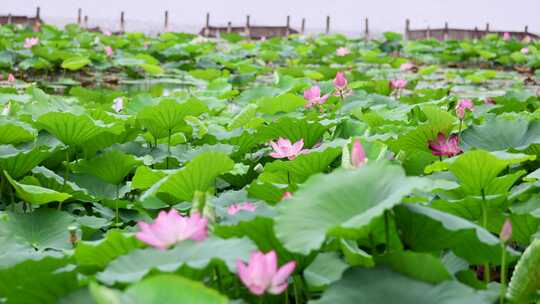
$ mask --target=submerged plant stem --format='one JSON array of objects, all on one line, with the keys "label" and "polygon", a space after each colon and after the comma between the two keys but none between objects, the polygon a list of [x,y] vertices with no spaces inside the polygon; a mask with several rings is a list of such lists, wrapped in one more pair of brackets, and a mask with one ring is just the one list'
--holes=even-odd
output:
[{"label": "submerged plant stem", "polygon": [[505,300],[506,286],[506,274],[507,270],[506,263],[506,244],[503,242],[501,245],[502,250],[501,257],[500,286],[500,293],[499,304],[503,304]]},{"label": "submerged plant stem", "polygon": [[115,223],[117,227],[119,224],[119,211],[118,202],[120,198],[119,195],[119,185],[116,185],[116,192],[115,209]]},{"label": "submerged plant stem", "polygon": [[[69,149],[67,149],[66,152],[66,160],[65,167],[63,184],[62,191],[65,192],[67,191],[67,183],[69,176],[69,164],[70,160],[69,153]],[[58,205],[58,210],[61,210],[62,208],[62,203],[64,202],[60,201]]]},{"label": "submerged plant stem", "polygon": [[385,251],[388,252],[390,251],[390,239],[389,220],[389,210],[385,210],[384,212],[384,216],[385,234],[385,242],[386,246]]},{"label": "submerged plant stem", "polygon": [[[486,204],[487,204],[485,197],[485,190],[483,189],[481,190],[482,200],[481,206],[482,212],[482,227],[487,230],[487,208]],[[489,263],[484,263],[484,280],[486,284],[490,282],[490,267]]]}]

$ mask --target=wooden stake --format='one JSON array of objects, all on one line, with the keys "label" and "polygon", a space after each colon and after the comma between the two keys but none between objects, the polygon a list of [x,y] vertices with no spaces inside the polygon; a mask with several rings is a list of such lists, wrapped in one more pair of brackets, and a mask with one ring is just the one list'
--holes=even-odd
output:
[{"label": "wooden stake", "polygon": [[328,35],[330,32],[330,16],[327,16],[326,19],[326,26],[325,33]]},{"label": "wooden stake", "polygon": [[286,18],[286,36],[289,36],[290,32],[290,18],[289,14]]},{"label": "wooden stake", "polygon": [[79,26],[81,26],[82,20],[82,10],[80,7],[78,10],[77,22]]},{"label": "wooden stake", "polygon": [[166,9],[164,16],[164,31],[168,31],[169,27],[169,15],[167,10]]},{"label": "wooden stake", "polygon": [[405,39],[408,40],[410,39],[409,35],[410,29],[410,20],[408,19],[406,19],[405,24]]},{"label": "wooden stake", "polygon": [[444,30],[443,35],[443,39],[446,40],[448,39],[449,33],[449,29],[448,22],[445,22]]},{"label": "wooden stake", "polygon": [[125,31],[125,16],[124,11],[121,12],[120,21],[120,31],[123,32]]},{"label": "wooden stake", "polygon": [[231,33],[232,29],[232,24],[230,20],[227,24],[227,33]]},{"label": "wooden stake", "polygon": [[487,35],[490,31],[490,26],[489,22],[487,23],[486,24],[486,31],[485,29]]},{"label": "wooden stake", "polygon": [[250,15],[247,15],[246,18],[245,35],[248,37],[250,37]]},{"label": "wooden stake", "polygon": [[365,31],[364,39],[366,43],[368,42],[369,38],[369,21],[367,17],[365,19],[365,29],[364,33]]},{"label": "wooden stake", "polygon": [[306,19],[304,18],[302,18],[301,25],[301,31],[300,29],[301,35],[304,35],[305,31],[305,29]]},{"label": "wooden stake", "polygon": [[8,15],[7,24],[11,24],[12,22],[12,16],[10,12]]},{"label": "wooden stake", "polygon": [[426,38],[429,39],[431,38],[431,30],[429,26],[427,28]]},{"label": "wooden stake", "polygon": [[36,9],[36,20],[40,20],[40,8],[39,5]]},{"label": "wooden stake", "polygon": [[86,14],[84,17],[84,28],[88,28],[88,17]]},{"label": "wooden stake", "polygon": [[528,33],[528,25],[525,25],[524,32],[527,33]]}]

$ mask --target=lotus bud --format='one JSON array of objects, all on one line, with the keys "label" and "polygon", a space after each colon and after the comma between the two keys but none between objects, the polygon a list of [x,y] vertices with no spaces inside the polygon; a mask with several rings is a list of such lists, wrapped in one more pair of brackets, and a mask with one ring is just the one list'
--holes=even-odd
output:
[{"label": "lotus bud", "polygon": [[502,227],[500,234],[500,239],[503,243],[507,243],[511,238],[512,234],[512,224],[510,220],[511,219],[506,219]]}]

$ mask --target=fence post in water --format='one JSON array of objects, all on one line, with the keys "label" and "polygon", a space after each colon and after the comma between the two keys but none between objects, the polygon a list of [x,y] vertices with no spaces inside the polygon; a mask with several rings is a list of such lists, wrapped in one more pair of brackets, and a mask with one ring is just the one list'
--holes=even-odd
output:
[{"label": "fence post in water", "polygon": [[250,28],[250,15],[247,15],[246,18],[245,35],[249,38],[251,37]]},{"label": "fence post in water", "polygon": [[164,31],[167,32],[169,28],[169,15],[167,10],[166,9],[164,16]]},{"label": "fence post in water", "polygon": [[485,29],[487,35],[490,31],[490,23],[488,23],[490,22],[486,23],[486,31]]},{"label": "fence post in water", "polygon": [[124,11],[121,12],[120,21],[120,31],[123,32],[125,31],[125,24]]},{"label": "fence post in water", "polygon": [[528,25],[525,25],[524,31],[527,35],[528,33]]},{"label": "fence post in water", "polygon": [[475,27],[474,30],[473,39],[477,39],[478,37],[478,27]]},{"label": "fence post in water", "polygon": [[86,14],[84,17],[84,27],[85,29],[88,28],[88,17]]},{"label": "fence post in water", "polygon": [[326,24],[325,33],[328,35],[330,32],[330,16],[327,16],[326,19]]},{"label": "fence post in water", "polygon": [[305,27],[306,19],[304,18],[302,18],[301,25],[301,29],[300,31],[301,35],[304,35],[305,31]]},{"label": "fence post in water", "polygon": [[286,20],[286,33],[285,33],[287,37],[289,36],[290,32],[290,17],[291,16],[287,15]]},{"label": "fence post in water", "polygon": [[10,12],[8,15],[7,22],[7,24],[11,24],[12,22],[12,16]]},{"label": "fence post in water", "polygon": [[205,25],[203,33],[203,36],[208,37],[210,34],[210,14],[208,11],[206,14]]},{"label": "fence post in water", "polygon": [[40,9],[39,5],[36,9],[36,17],[35,15],[36,21],[40,20]]},{"label": "fence post in water", "polygon": [[82,20],[82,10],[80,7],[78,10],[77,22],[79,26],[81,26]]},{"label": "fence post in water", "polygon": [[445,22],[445,24],[443,34],[443,40],[447,40],[449,35],[449,31],[448,22]]},{"label": "fence post in water", "polygon": [[407,19],[405,21],[405,39],[408,40],[410,39],[409,35],[410,27],[410,21],[411,20]]},{"label": "fence post in water", "polygon": [[365,43],[367,43],[369,39],[369,21],[367,17],[365,19],[364,39]]},{"label": "fence post in water", "polygon": [[426,39],[430,39],[431,37],[431,30],[429,25],[427,28],[426,37]]},{"label": "fence post in water", "polygon": [[231,33],[232,29],[232,25],[231,21],[228,21],[227,26],[227,33]]}]

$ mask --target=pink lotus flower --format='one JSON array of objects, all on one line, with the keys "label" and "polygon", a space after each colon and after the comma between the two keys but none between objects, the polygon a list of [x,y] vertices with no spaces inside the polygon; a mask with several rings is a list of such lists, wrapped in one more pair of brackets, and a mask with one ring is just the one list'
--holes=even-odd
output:
[{"label": "pink lotus flower", "polygon": [[337,73],[333,82],[336,93],[333,95],[341,97],[342,99],[346,96],[352,94],[352,90],[348,87],[348,82],[343,72],[337,72]]},{"label": "pink lotus flower", "polygon": [[188,239],[199,241],[204,240],[207,236],[207,228],[208,220],[200,215],[199,213],[193,213],[190,217],[180,215],[175,209],[171,209],[169,212],[161,211],[158,216],[152,224],[148,224],[144,222],[139,222],[138,224],[141,231],[136,234],[136,238],[158,249],[163,250],[173,245],[178,242]]},{"label": "pink lotus flower", "polygon": [[400,90],[405,88],[407,84],[407,80],[403,79],[398,79],[394,80],[391,80],[390,83],[391,88],[394,89]]},{"label": "pink lotus flower", "polygon": [[348,84],[348,82],[343,72],[337,72],[337,73],[334,80],[333,81],[334,87],[338,90],[343,90],[347,88]]},{"label": "pink lotus flower", "polygon": [[9,73],[8,76],[7,81],[12,83],[16,81],[16,80],[13,74],[11,73]]},{"label": "pink lotus flower", "polygon": [[275,152],[270,153],[270,156],[274,158],[287,158],[291,160],[295,159],[298,155],[306,153],[308,151],[302,149],[304,144],[303,139],[300,140],[293,144],[287,139],[279,138],[277,143],[270,141],[270,144]]},{"label": "pink lotus flower", "polygon": [[465,114],[465,110],[468,109],[472,111],[474,109],[474,105],[472,101],[469,99],[461,99],[457,104],[455,108],[456,114],[458,117],[458,118],[462,120],[464,118]]},{"label": "pink lotus flower", "polygon": [[351,53],[349,49],[345,47],[341,47],[336,50],[336,55],[340,57],[343,57],[349,55]]},{"label": "pink lotus flower", "polygon": [[271,294],[280,294],[288,287],[288,278],[292,273],[296,266],[296,261],[290,261],[278,269],[276,252],[272,250],[266,254],[262,252],[258,251],[251,254],[247,265],[239,259],[237,261],[237,267],[238,275],[243,284],[255,295],[261,295],[268,291]]},{"label": "pink lotus flower", "polygon": [[408,63],[404,63],[400,65],[400,70],[403,71],[408,71],[412,70],[416,67],[414,63],[410,62],[406,62]]},{"label": "pink lotus flower", "polygon": [[105,30],[102,31],[103,35],[107,36],[111,36],[113,34],[108,30],[103,29]]},{"label": "pink lotus flower", "polygon": [[509,32],[505,32],[503,35],[503,40],[507,41],[511,39],[511,36]]},{"label": "pink lotus flower", "polygon": [[112,47],[110,46],[105,46],[105,50],[104,48],[106,54],[108,57],[112,57],[114,53]]},{"label": "pink lotus flower", "polygon": [[528,54],[529,52],[529,48],[525,47],[523,48],[519,51],[523,54]]},{"label": "pink lotus flower", "polygon": [[282,200],[284,200],[289,199],[293,197],[293,194],[291,192],[287,191],[283,194],[281,201]]},{"label": "pink lotus flower", "polygon": [[113,102],[112,109],[116,112],[118,113],[122,111],[124,107],[124,101],[123,97],[118,97],[113,100]]},{"label": "pink lotus flower", "polygon": [[511,219],[506,219],[502,227],[500,234],[500,239],[503,243],[507,243],[511,238],[512,234],[512,224],[510,220]]},{"label": "pink lotus flower", "polygon": [[429,149],[431,149],[433,155],[440,156],[446,156],[451,157],[456,155],[462,152],[462,150],[459,146],[459,137],[454,134],[449,136],[448,140],[443,133],[439,133],[436,140],[429,140],[428,145]]},{"label": "pink lotus flower", "polygon": [[354,168],[357,168],[364,164],[367,160],[365,152],[361,143],[359,139],[355,139],[351,150],[351,163]]},{"label": "pink lotus flower", "polygon": [[246,211],[253,212],[256,210],[257,206],[254,204],[250,202],[246,202],[242,203],[229,205],[227,209],[227,213],[230,215],[234,215],[242,210]]},{"label": "pink lotus flower", "polygon": [[39,38],[35,37],[30,37],[32,38],[26,38],[24,44],[24,48],[30,49],[31,48],[36,45],[39,44]]},{"label": "pink lotus flower", "polygon": [[329,94],[327,94],[323,96],[321,96],[320,87],[316,86],[314,86],[304,91],[304,97],[308,102],[305,106],[305,108],[310,108],[316,105],[320,105],[325,103],[329,96]]}]

